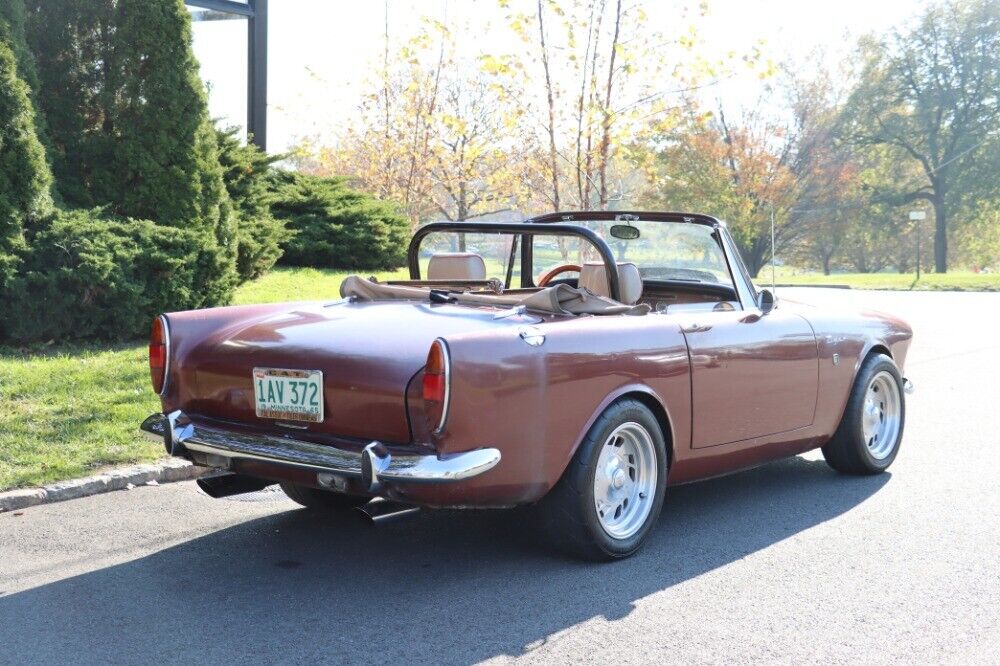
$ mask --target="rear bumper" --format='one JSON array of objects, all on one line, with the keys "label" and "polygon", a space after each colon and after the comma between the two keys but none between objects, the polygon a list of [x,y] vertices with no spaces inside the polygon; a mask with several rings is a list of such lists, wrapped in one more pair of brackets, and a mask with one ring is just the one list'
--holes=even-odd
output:
[{"label": "rear bumper", "polygon": [[380,442],[372,442],[359,452],[285,437],[238,432],[213,425],[196,424],[180,410],[167,415],[153,414],[140,425],[141,431],[149,437],[164,444],[171,455],[191,458],[192,451],[203,454],[217,466],[233,468],[233,462],[252,461],[315,472],[320,485],[335,485],[340,478],[360,479],[366,489],[375,493],[383,484],[410,483],[446,483],[460,481],[483,474],[499,463],[502,454],[496,448],[484,448],[445,456],[393,454]]}]

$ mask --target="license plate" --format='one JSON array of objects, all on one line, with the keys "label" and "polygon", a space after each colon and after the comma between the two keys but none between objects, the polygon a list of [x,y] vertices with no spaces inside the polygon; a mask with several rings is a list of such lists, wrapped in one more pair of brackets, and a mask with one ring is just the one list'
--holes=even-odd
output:
[{"label": "license plate", "polygon": [[262,368],[254,368],[253,376],[256,410],[257,417],[262,418],[314,422],[323,422],[323,391],[322,372],[318,370],[305,370]]}]

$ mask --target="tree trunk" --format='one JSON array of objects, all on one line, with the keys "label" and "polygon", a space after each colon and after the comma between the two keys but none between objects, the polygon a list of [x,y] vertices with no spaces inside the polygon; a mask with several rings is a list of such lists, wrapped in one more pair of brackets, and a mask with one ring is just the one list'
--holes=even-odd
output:
[{"label": "tree trunk", "polygon": [[823,269],[824,275],[830,275],[830,256],[824,256],[822,261],[823,265]]},{"label": "tree trunk", "polygon": [[616,7],[615,24],[609,59],[608,72],[602,116],[602,132],[599,147],[600,154],[599,171],[599,210],[607,210],[609,199],[607,183],[607,176],[611,137],[612,111],[611,106],[617,47],[619,39],[622,11],[622,0],[618,0]]},{"label": "tree trunk", "polygon": [[[457,203],[458,212],[456,221],[465,221],[468,216],[466,185],[465,181],[460,181],[459,186],[459,195]],[[459,252],[467,252],[466,236],[465,232],[459,235]]]},{"label": "tree trunk", "polygon": [[934,248],[935,260],[935,271],[938,273],[947,273],[947,258],[948,254],[947,249],[947,223],[944,199],[944,194],[936,191],[932,202],[933,204],[935,216],[935,244]]},{"label": "tree trunk", "polygon": [[556,135],[556,117],[553,88],[550,72],[545,33],[542,0],[539,0],[537,7],[541,53],[541,57],[544,71],[548,112],[548,123],[547,128],[549,136],[549,166],[551,173],[552,198],[554,211],[559,211],[561,207],[559,184],[559,174],[557,158]]}]

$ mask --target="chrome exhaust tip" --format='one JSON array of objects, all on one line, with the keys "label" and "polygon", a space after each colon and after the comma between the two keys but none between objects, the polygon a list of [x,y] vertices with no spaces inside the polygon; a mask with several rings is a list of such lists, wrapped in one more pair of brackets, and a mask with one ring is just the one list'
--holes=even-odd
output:
[{"label": "chrome exhaust tip", "polygon": [[370,525],[379,525],[399,519],[417,515],[420,511],[420,507],[380,498],[376,498],[366,504],[355,509]]},{"label": "chrome exhaust tip", "polygon": [[915,389],[913,383],[909,379],[904,377],[903,380],[903,388],[904,392],[908,395],[913,393]]}]

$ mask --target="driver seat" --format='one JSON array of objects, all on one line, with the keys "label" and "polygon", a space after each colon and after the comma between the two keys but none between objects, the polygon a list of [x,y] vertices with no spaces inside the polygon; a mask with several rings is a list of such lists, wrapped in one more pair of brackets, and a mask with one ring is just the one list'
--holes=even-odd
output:
[{"label": "driver seat", "polygon": [[[616,264],[618,273],[621,296],[621,302],[627,305],[634,305],[642,295],[643,286],[640,272],[636,264],[629,262],[620,262]],[[581,267],[578,283],[579,288],[584,288],[599,296],[610,297],[610,287],[604,262],[586,262]]]}]

